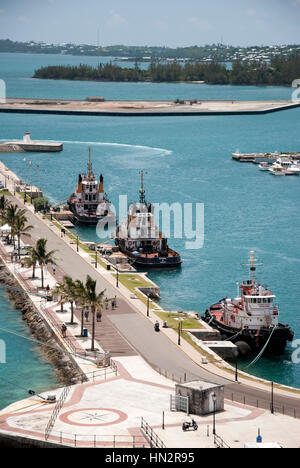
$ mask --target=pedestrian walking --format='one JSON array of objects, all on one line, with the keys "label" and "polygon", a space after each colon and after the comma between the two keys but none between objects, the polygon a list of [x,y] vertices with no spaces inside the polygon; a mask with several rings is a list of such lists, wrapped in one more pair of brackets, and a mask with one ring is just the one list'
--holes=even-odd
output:
[{"label": "pedestrian walking", "polygon": [[102,315],[101,311],[97,311],[96,318],[97,318],[97,322],[101,322],[102,316]]},{"label": "pedestrian walking", "polygon": [[66,338],[67,327],[64,323],[61,328],[63,338]]},{"label": "pedestrian walking", "polygon": [[108,298],[105,298],[105,306],[106,310],[108,310],[109,304]]},{"label": "pedestrian walking", "polygon": [[85,316],[86,321],[88,322],[89,320],[89,309],[86,309],[84,314]]},{"label": "pedestrian walking", "polygon": [[54,264],[52,264],[52,268],[53,274],[54,276],[56,272],[56,265]]}]

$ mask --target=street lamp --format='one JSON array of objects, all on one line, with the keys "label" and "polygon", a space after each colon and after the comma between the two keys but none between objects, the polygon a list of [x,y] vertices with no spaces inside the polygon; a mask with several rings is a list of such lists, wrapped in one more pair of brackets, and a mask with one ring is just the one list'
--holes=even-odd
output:
[{"label": "street lamp", "polygon": [[213,435],[216,435],[216,401],[217,397],[215,393],[215,392],[212,393],[213,407]]},{"label": "street lamp", "polygon": [[178,343],[179,347],[181,345],[181,341],[182,327],[182,323],[183,322],[179,321],[178,326]]},{"label": "street lamp", "polygon": [[148,293],[147,295],[147,317],[149,317],[150,303],[149,305],[150,299],[150,297]]},{"label": "street lamp", "polygon": [[119,270],[116,264],[117,277],[116,275],[116,286],[118,289],[119,285]]},{"label": "street lamp", "polygon": [[235,370],[235,382],[238,382],[238,357],[236,357]]},{"label": "street lamp", "polygon": [[271,385],[271,414],[274,414],[274,382],[272,382]]},{"label": "street lamp", "polygon": [[79,239],[77,234],[76,243],[76,247],[78,253],[79,251]]},{"label": "street lamp", "polygon": [[96,247],[96,252],[95,263],[95,267],[97,270],[98,262],[98,257],[97,259],[98,252]]}]

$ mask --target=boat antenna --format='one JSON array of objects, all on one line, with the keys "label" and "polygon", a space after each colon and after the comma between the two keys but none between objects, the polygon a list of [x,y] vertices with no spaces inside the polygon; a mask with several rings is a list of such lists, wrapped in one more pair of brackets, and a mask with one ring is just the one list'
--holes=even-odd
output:
[{"label": "boat antenna", "polygon": [[140,203],[144,203],[145,205],[146,201],[145,198],[144,181],[144,174],[146,173],[142,170],[141,172],[140,170],[141,180],[140,197]]},{"label": "boat antenna", "polygon": [[243,264],[243,266],[249,266],[252,279],[252,286],[256,285],[255,284],[255,275],[256,267],[259,266],[263,265],[263,263],[257,264],[258,260],[255,258],[255,254],[254,251],[250,251],[250,258],[248,259],[249,263],[250,264]]},{"label": "boat antenna", "polygon": [[91,154],[91,148],[89,147],[88,149],[89,153],[88,168],[88,178],[91,178],[92,174],[92,169]]}]

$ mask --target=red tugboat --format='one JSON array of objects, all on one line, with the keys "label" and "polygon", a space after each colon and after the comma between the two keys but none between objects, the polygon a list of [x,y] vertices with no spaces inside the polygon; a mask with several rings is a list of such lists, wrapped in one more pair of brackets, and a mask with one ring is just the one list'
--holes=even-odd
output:
[{"label": "red tugboat", "polygon": [[213,305],[206,311],[204,320],[219,331],[222,337],[231,341],[237,345],[241,355],[245,355],[251,351],[260,351],[264,350],[264,353],[275,356],[279,356],[283,354],[288,342],[293,340],[294,334],[289,326],[279,323],[279,310],[274,304],[275,296],[266,288],[256,282],[255,278],[256,264],[257,260],[253,251],[251,251],[249,261],[250,265],[251,279],[240,284],[241,296],[234,299],[224,298],[218,303]]},{"label": "red tugboat", "polygon": [[90,149],[89,150],[88,170],[87,174],[79,174],[77,187],[75,192],[69,197],[68,202],[69,209],[73,214],[74,220],[81,224],[93,226],[97,225],[98,222],[104,219],[109,223],[115,220],[115,215],[111,212],[110,203],[103,189],[103,178],[102,173],[98,182],[92,168]]}]

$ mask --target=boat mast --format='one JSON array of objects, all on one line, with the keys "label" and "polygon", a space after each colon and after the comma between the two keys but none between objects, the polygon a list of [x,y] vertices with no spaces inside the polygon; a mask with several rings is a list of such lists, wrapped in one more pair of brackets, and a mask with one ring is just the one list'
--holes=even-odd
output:
[{"label": "boat mast", "polygon": [[146,202],[145,198],[144,181],[144,171],[140,171],[141,176],[141,180],[140,197],[140,203],[141,203],[145,204]]},{"label": "boat mast", "polygon": [[250,253],[250,257],[248,260],[249,262],[250,263],[243,266],[250,266],[250,270],[251,276],[252,288],[255,284],[255,278],[256,266],[263,265],[263,263],[257,264],[257,260],[258,261],[255,257],[255,255],[254,251],[251,251]]},{"label": "boat mast", "polygon": [[91,154],[91,149],[90,147],[88,148],[89,154],[88,169],[88,178],[91,179],[93,174],[92,169]]}]

